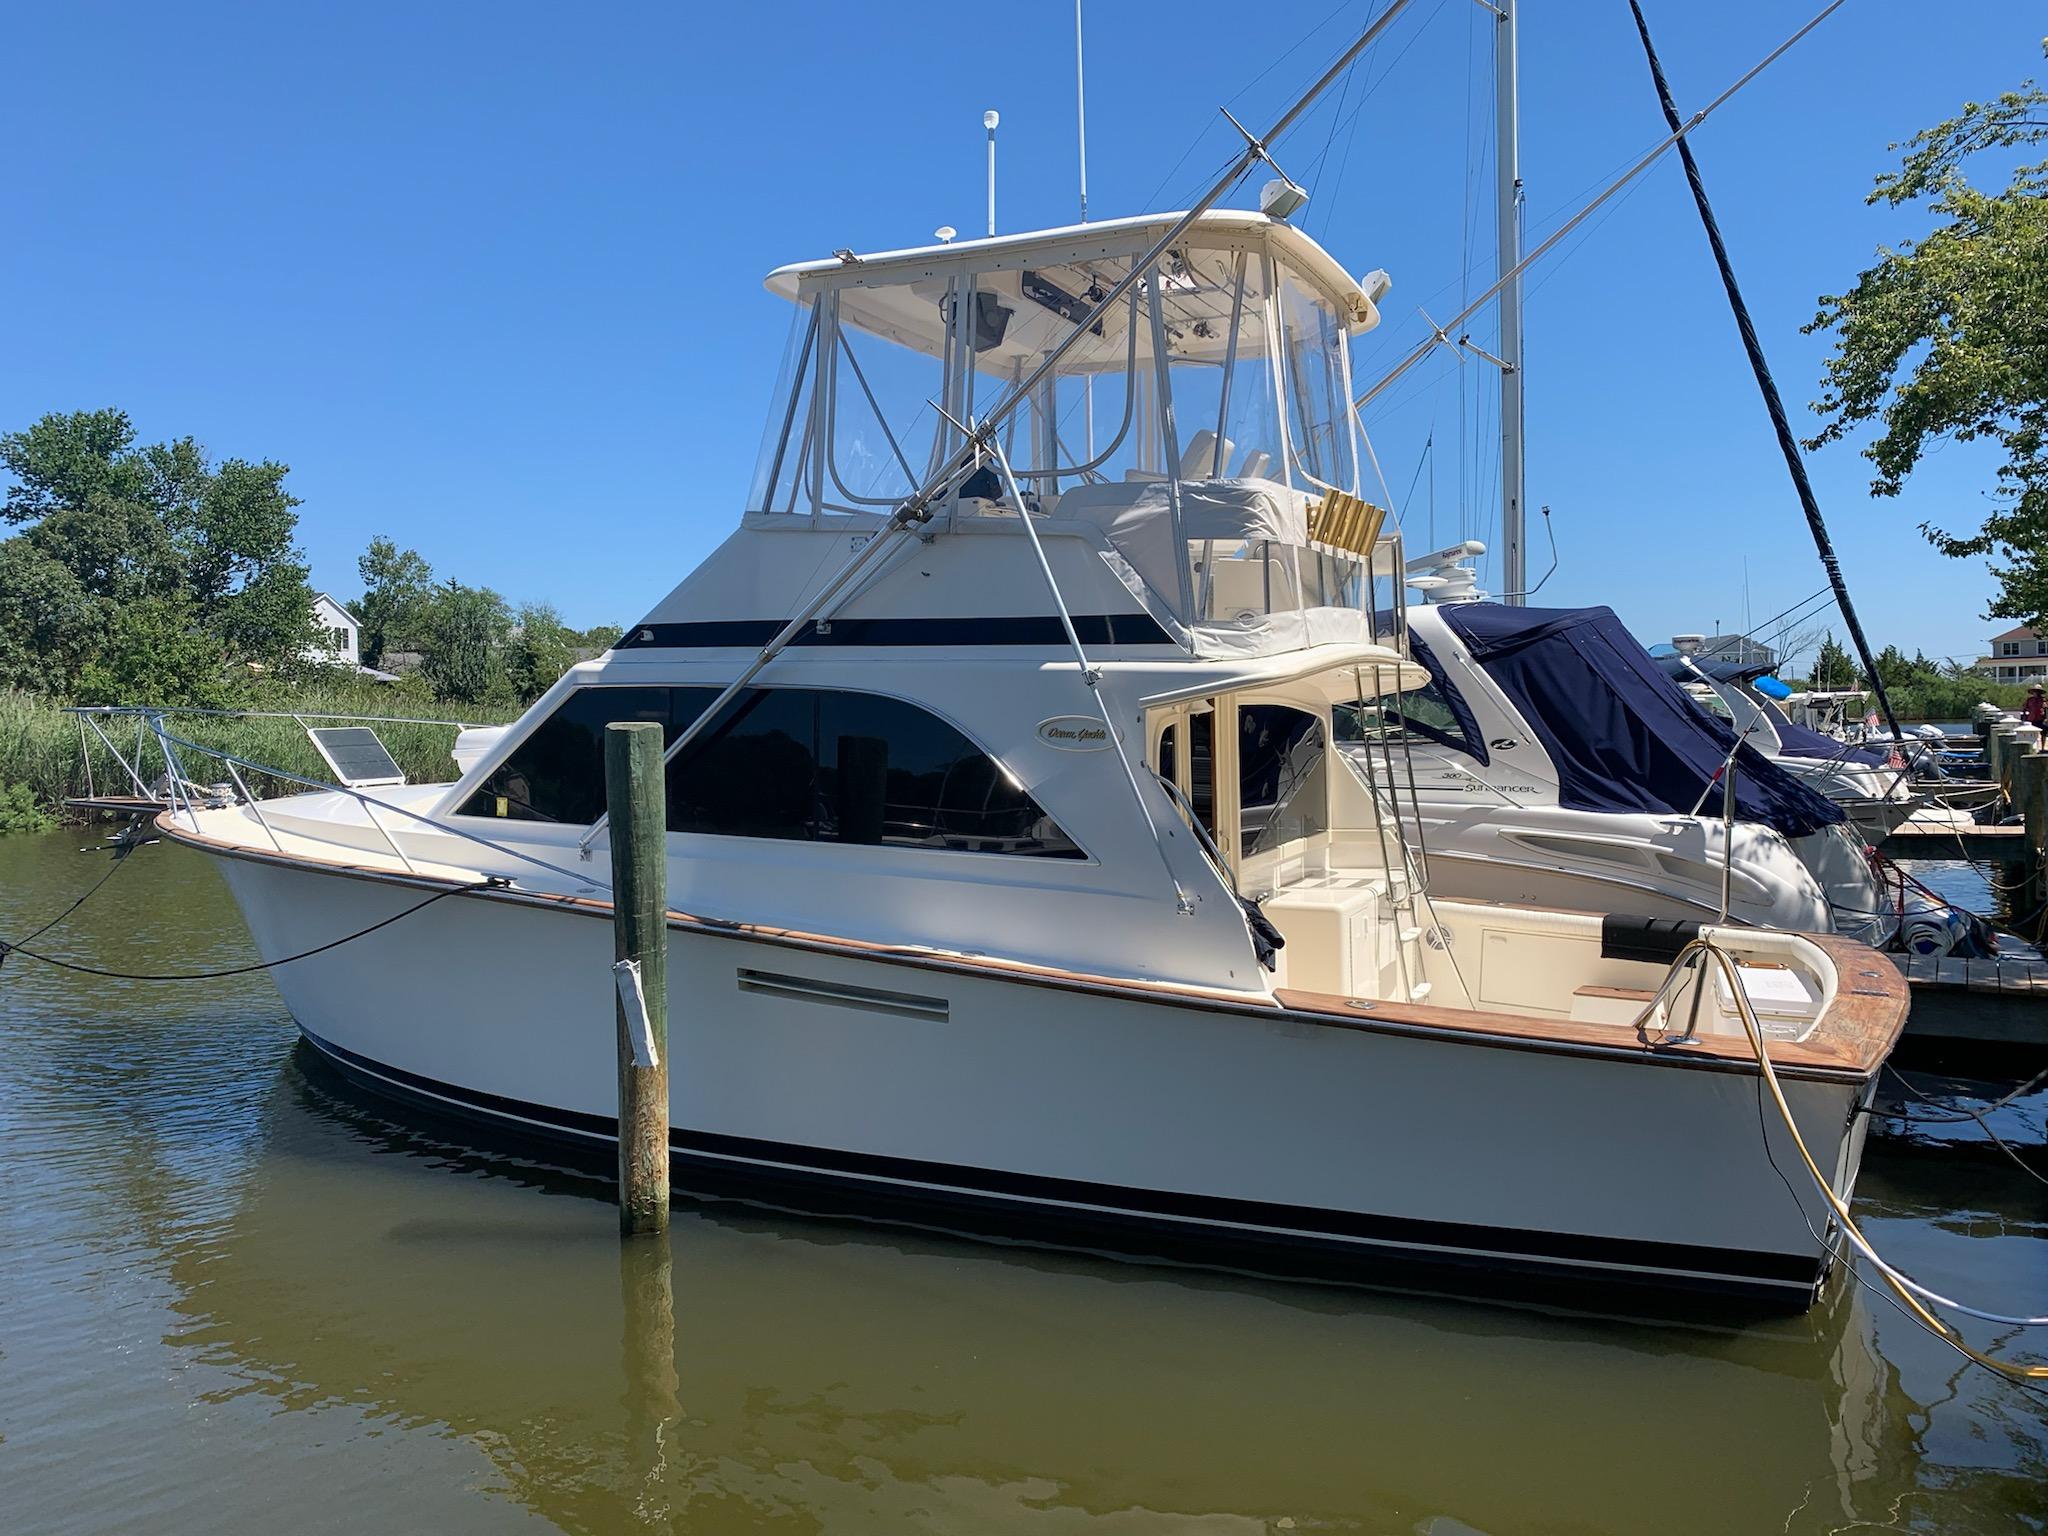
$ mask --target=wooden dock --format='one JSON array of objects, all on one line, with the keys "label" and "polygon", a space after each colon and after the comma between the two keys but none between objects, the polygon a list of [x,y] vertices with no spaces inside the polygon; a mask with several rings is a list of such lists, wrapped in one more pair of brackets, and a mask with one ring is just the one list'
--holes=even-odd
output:
[{"label": "wooden dock", "polygon": [[1965,859],[2014,863],[2026,861],[2030,847],[2024,825],[1973,825],[1965,828],[1913,826],[1910,822],[1889,834],[1879,846],[1885,857],[1900,859]]},{"label": "wooden dock", "polygon": [[2009,1060],[2013,1069],[2029,1074],[2048,1064],[2048,960],[2031,947],[2004,936],[2010,951],[1993,957],[1974,959],[1896,954],[1891,957],[1910,982],[1912,998],[1906,1037],[1901,1043],[1901,1055],[1940,1054],[1953,1050]]}]

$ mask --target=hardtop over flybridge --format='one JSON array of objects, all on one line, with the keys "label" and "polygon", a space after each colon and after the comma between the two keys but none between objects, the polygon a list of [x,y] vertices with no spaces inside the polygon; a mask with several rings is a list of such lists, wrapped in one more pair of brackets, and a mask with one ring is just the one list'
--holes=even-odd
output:
[{"label": "hardtop over flybridge", "polygon": [[[1854,1181],[1866,1099],[1905,1014],[1898,974],[1838,940],[1429,896],[1397,755],[1330,752],[1336,705],[1425,687],[1430,674],[1404,654],[1399,540],[1364,496],[1345,337],[1374,323],[1374,294],[1298,230],[1260,214],[1202,211],[802,264],[770,278],[796,317],[749,501],[733,534],[600,659],[577,666],[500,737],[466,732],[457,784],[375,787],[170,812],[163,830],[218,857],[266,957],[293,955],[451,890],[457,897],[275,973],[312,1045],[378,1086],[562,1135],[612,1135],[611,949],[600,737],[610,720],[658,721],[668,744],[672,1144],[691,1185],[969,1228],[1352,1279],[1420,1276],[1474,1290],[1544,1284],[1596,1303],[1617,1285],[1706,1288],[1800,1306],[1827,1273],[1829,1207],[1817,1187],[1792,1196],[1771,1165],[1795,1123],[1841,1199]],[[1768,1060],[1789,1099],[1786,1124],[1759,1132],[1751,1081]],[[1689,1154],[1651,1169],[1639,1149],[1676,1140]]]}]

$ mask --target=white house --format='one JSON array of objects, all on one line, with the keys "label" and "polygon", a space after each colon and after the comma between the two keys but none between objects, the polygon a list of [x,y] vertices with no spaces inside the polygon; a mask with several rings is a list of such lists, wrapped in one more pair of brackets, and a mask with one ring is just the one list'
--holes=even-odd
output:
[{"label": "white house", "polygon": [[1973,661],[1971,670],[1981,676],[2003,683],[2048,682],[2048,638],[2039,637],[2033,629],[2023,624],[1993,636],[1990,647],[1992,654]]},{"label": "white house", "polygon": [[360,621],[332,595],[324,591],[316,594],[312,604],[316,635],[304,654],[308,661],[324,661],[353,667],[359,662],[360,648],[359,641]]}]

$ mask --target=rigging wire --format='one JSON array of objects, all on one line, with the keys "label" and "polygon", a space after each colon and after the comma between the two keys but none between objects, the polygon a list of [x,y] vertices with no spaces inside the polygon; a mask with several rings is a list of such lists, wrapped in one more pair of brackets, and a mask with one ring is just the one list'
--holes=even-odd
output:
[{"label": "rigging wire", "polygon": [[[1687,138],[1681,135],[1676,145],[1683,170],[1731,307],[1744,350],[1756,380],[1821,563],[1834,590],[1844,620],[1893,738],[1904,737],[1861,625],[1797,443],[1735,275],[1733,266],[1709,201],[1699,167]],[[1638,0],[1629,1],[1667,127],[1678,134],[1681,121]],[[1843,0],[1835,0],[1809,28],[1838,9]]]},{"label": "rigging wire", "polygon": [[[2005,1141],[1989,1123],[1985,1113],[1962,1104],[1962,1114],[1931,1117],[1870,1111],[1907,1124],[1944,1123],[1959,1123],[1965,1120],[1974,1120],[2002,1153],[2027,1175],[2047,1185],[2048,1176],[2025,1161],[2013,1147]],[[1938,1101],[1915,1086],[1888,1061],[1884,1068],[1913,1097],[1938,1109],[1943,1108]],[[2015,1095],[2009,1095],[1992,1108],[2010,1102]],[[2037,1083],[2048,1077],[2047,1071],[2031,1081]]]}]

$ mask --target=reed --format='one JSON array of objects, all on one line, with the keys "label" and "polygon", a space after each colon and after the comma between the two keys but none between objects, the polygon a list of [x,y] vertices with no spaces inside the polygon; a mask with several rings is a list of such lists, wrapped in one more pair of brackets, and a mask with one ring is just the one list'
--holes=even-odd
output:
[{"label": "reed", "polygon": [[[43,815],[71,819],[63,801],[90,792],[119,794],[136,792],[118,761],[87,730],[83,747],[78,718],[65,713],[62,700],[14,690],[0,690],[0,792],[20,785]],[[332,775],[298,724],[290,719],[188,716],[171,717],[167,728],[190,741],[303,776],[327,780]],[[347,686],[321,687],[316,684],[249,706],[314,714],[406,715],[458,719],[474,724],[500,723],[516,717],[517,706],[442,706],[409,691],[402,696]],[[451,754],[455,732],[446,726],[379,724],[376,731],[411,782],[442,782],[457,776]],[[109,721],[102,726],[132,762],[137,741],[133,721]],[[203,781],[227,776],[215,763],[202,759],[185,762],[186,772]],[[153,780],[165,767],[155,742],[144,737],[145,777]],[[261,792],[289,792],[291,786],[281,780],[251,785]]]}]

